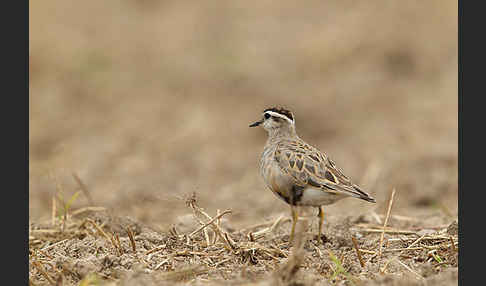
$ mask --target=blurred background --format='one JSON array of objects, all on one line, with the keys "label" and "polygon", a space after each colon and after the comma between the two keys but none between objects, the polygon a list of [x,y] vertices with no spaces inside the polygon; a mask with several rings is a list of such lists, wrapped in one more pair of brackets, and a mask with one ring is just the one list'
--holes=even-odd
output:
[{"label": "blurred background", "polygon": [[[394,213],[410,216],[441,214],[457,218],[458,166],[457,83],[457,1],[305,1],[180,1],[129,0],[123,1],[29,1],[30,19],[29,80],[29,216],[31,220],[47,219],[51,216],[52,198],[59,191],[67,199],[80,189],[71,174],[76,173],[90,191],[95,204],[164,230],[188,211],[182,198],[196,191],[201,206],[213,215],[217,210],[232,209],[231,222],[239,226],[251,225],[288,211],[288,206],[267,190],[259,174],[259,159],[268,134],[261,129],[248,128],[249,124],[259,119],[264,108],[277,105],[293,110],[299,136],[330,155],[341,169],[377,199],[377,205],[349,199],[328,207],[329,216],[356,215],[374,210],[383,213],[391,190],[396,187]],[[86,197],[79,195],[72,207],[88,206]]]}]

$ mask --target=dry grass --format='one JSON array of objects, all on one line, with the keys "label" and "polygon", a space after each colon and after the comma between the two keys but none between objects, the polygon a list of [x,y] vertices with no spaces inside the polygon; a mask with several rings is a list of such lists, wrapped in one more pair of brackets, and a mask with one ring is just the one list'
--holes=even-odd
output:
[{"label": "dry grass", "polygon": [[[301,285],[344,282],[354,284],[371,280],[381,276],[392,275],[399,278],[404,271],[412,273],[417,279],[426,281],[426,277],[452,267],[457,267],[458,239],[457,233],[451,233],[451,226],[435,231],[420,229],[408,230],[387,235],[386,242],[382,247],[381,233],[369,232],[369,225],[362,229],[362,223],[348,223],[351,236],[340,237],[339,230],[331,228],[327,230],[330,241],[322,246],[311,234],[308,218],[299,222],[295,244],[288,243],[288,224],[279,224],[281,216],[269,224],[231,231],[222,225],[220,219],[224,214],[230,214],[230,210],[211,216],[198,204],[194,193],[186,202],[188,209],[195,218],[194,223],[200,225],[196,230],[189,233],[179,233],[176,227],[163,234],[136,222],[128,228],[139,229],[135,233],[128,231],[117,232],[119,221],[105,210],[92,208],[68,217],[67,223],[57,220],[55,225],[33,225],[29,235],[29,279],[34,285],[53,284],[60,280],[67,285],[146,285],[142,283],[182,283],[197,284],[209,282],[216,284]],[[259,235],[255,236],[255,230],[260,228]]]},{"label": "dry grass", "polygon": [[[30,3],[29,68],[29,215],[30,283],[36,285],[88,285],[93,284],[124,285],[197,284],[326,285],[330,284],[389,285],[457,285],[457,190],[457,1],[389,2],[312,1],[305,4],[288,1],[230,1],[224,2],[144,1],[118,2],[54,1]],[[258,161],[267,135],[261,130],[247,128],[265,107],[282,104],[294,112],[299,136],[327,153],[356,182],[377,199],[377,205],[350,199],[325,208],[324,234],[329,241],[323,246],[315,244],[316,215],[308,211],[301,252],[294,254],[287,240],[289,226],[288,207],[266,189],[258,173]],[[392,209],[389,199],[392,188],[397,190]],[[197,204],[189,204],[192,192],[197,192]]]}]

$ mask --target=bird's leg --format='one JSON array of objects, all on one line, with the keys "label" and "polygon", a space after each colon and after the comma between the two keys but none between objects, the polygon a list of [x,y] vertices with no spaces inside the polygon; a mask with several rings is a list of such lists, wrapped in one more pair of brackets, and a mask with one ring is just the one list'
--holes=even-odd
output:
[{"label": "bird's leg", "polygon": [[318,215],[319,219],[319,226],[318,233],[317,237],[318,241],[322,241],[323,245],[324,244],[324,240],[321,239],[322,229],[323,224],[324,220],[324,216],[323,207],[321,206],[317,209],[319,209]]},{"label": "bird's leg", "polygon": [[295,229],[296,224],[298,219],[298,211],[296,206],[291,205],[291,206],[292,224],[290,236],[290,241],[293,242],[294,235]]}]

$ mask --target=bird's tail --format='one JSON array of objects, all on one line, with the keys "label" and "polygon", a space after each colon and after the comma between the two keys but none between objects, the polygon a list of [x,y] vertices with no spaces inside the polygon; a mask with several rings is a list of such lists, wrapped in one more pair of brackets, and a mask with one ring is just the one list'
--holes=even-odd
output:
[{"label": "bird's tail", "polygon": [[376,203],[376,200],[371,196],[367,193],[362,190],[359,186],[355,185],[353,185],[353,187],[356,192],[356,197],[364,200],[369,202]]}]

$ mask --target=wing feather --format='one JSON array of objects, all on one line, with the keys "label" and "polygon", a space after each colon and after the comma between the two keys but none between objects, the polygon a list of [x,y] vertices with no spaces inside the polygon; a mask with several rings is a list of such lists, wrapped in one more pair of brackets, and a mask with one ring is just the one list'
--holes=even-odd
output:
[{"label": "wing feather", "polygon": [[340,194],[351,196],[374,202],[373,198],[363,191],[338,169],[334,162],[316,148],[308,144],[301,140],[284,140],[279,142],[275,151],[275,158],[281,170],[289,175],[294,179],[296,184],[302,186],[309,185],[329,193]]}]

